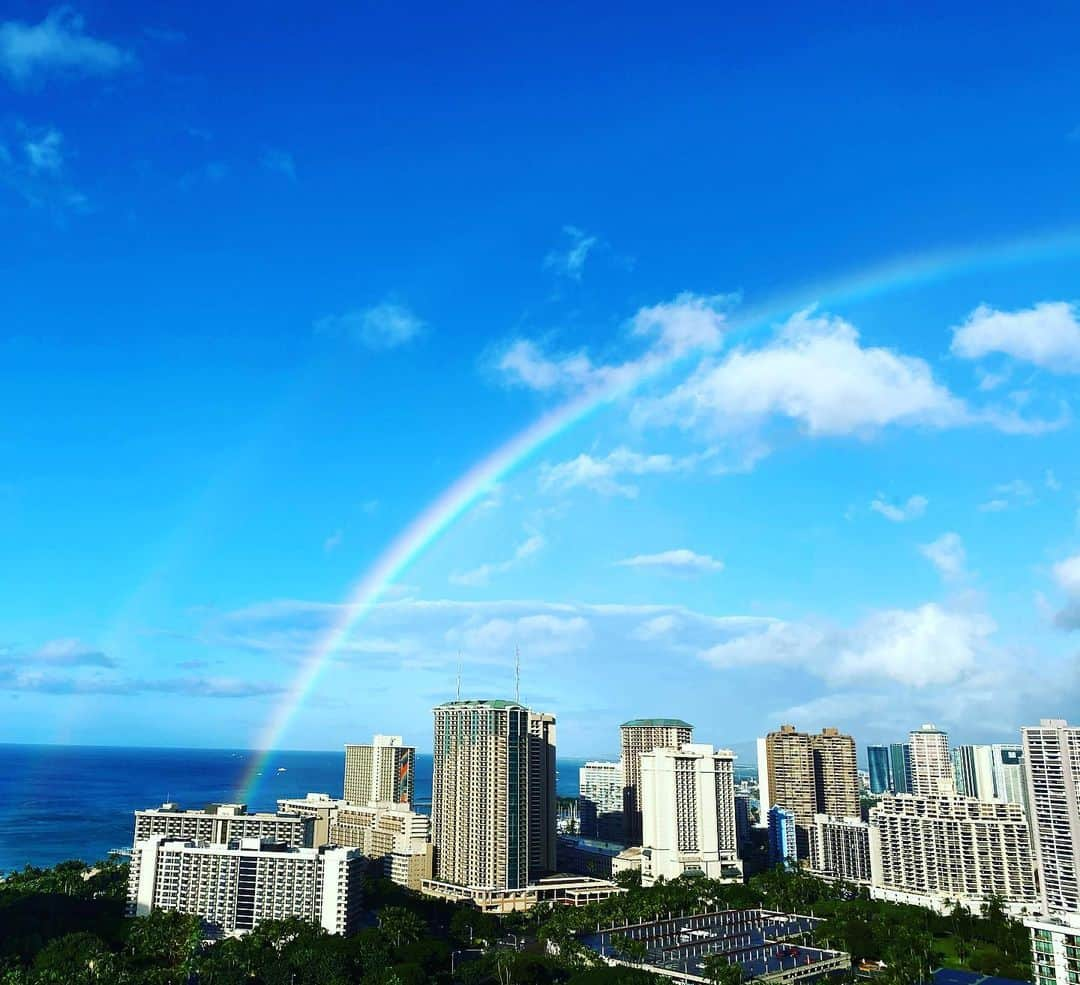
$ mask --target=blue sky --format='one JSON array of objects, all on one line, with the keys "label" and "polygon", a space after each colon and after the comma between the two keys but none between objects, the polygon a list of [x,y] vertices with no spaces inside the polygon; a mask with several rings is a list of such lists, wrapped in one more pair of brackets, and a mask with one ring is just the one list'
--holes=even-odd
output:
[{"label": "blue sky", "polygon": [[1009,741],[1021,724],[1075,709],[1080,594],[1079,313],[1080,70],[1072,44],[1079,15],[1064,4],[1028,18],[1006,5],[831,11],[792,5],[733,11],[678,4],[508,9],[503,5],[240,6],[44,5],[13,2],[0,24],[0,741],[249,745],[355,584],[397,534],[463,472],[553,407],[622,380],[621,394],[536,451],[423,553],[338,651],[281,740],[292,748],[333,748],[383,730],[428,746],[431,705],[452,695],[459,657],[467,694],[508,694],[516,645],[522,650],[524,698],[559,715],[561,748],[573,756],[613,752],[621,719],[651,715],[688,717],[706,742],[738,745],[782,721],[849,728],[863,742],[888,740],[932,719],[962,740]]}]

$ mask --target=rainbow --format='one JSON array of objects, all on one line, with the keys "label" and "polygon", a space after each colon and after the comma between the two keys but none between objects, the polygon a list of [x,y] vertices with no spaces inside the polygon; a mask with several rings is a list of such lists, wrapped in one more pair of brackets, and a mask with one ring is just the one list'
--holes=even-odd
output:
[{"label": "rainbow", "polygon": [[[253,745],[257,751],[242,780],[239,800],[251,799],[268,758],[316,684],[332,655],[347,639],[356,625],[370,612],[390,585],[435,541],[499,482],[554,438],[586,419],[589,415],[655,374],[670,368],[684,353],[643,358],[631,374],[615,374],[616,381],[593,389],[549,411],[467,470],[412,520],[356,582],[340,607],[337,619],[312,648]],[[748,333],[813,304],[854,303],[984,270],[1080,255],[1080,229],[1073,229],[1001,242],[939,249],[893,259],[840,278],[791,290],[729,322],[728,336]]]}]

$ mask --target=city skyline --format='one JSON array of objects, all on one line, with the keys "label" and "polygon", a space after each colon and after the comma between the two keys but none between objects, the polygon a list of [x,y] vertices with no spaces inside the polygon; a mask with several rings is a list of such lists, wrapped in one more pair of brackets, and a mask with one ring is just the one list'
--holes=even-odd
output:
[{"label": "city skyline", "polygon": [[786,721],[810,733],[835,726],[865,745],[901,742],[921,722],[936,722],[956,745],[1017,743],[1020,727],[1076,708],[1080,592],[1080,465],[1075,454],[1080,344],[1080,217],[1073,215],[1078,120],[1061,95],[1080,75],[1070,59],[1076,12],[1033,18],[972,6],[984,35],[967,45],[967,19],[878,10],[698,11],[532,11],[470,6],[453,24],[392,9],[334,9],[300,26],[284,5],[217,12],[20,4],[0,16],[0,219],[0,276],[6,305],[0,327],[0,701],[9,742],[325,749],[397,733],[426,751],[430,709],[456,693],[513,697],[520,650],[522,703],[557,715],[562,756],[612,756],[619,722],[635,716],[685,717],[702,741],[738,751]]}]

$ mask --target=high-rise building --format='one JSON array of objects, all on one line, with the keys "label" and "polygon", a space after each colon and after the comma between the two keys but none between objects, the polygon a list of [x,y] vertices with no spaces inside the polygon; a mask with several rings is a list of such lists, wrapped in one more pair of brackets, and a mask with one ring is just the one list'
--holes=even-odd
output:
[{"label": "high-rise building", "polygon": [[366,861],[358,851],[333,847],[297,848],[258,839],[242,839],[225,845],[192,840],[171,840],[157,833],[134,844],[129,877],[128,911],[131,916],[144,916],[155,910],[172,910],[201,917],[217,934],[246,933],[265,920],[297,917],[317,923],[330,933],[347,934],[356,929],[361,912],[362,879]]},{"label": "high-rise building", "polygon": [[628,845],[636,846],[642,844],[642,819],[638,790],[640,779],[640,756],[657,748],[678,748],[693,741],[693,726],[678,719],[651,718],[628,721],[621,726],[621,761],[624,785],[623,796],[624,836]]},{"label": "high-rise building", "polygon": [[890,785],[889,764],[890,766],[889,749],[886,745],[868,745],[867,751],[870,793],[879,795],[889,791]]},{"label": "high-rise building", "polygon": [[994,764],[993,747],[989,745],[959,745],[952,750],[952,755],[956,790],[959,795],[983,800],[1002,799],[997,797],[994,781]]},{"label": "high-rise building", "polygon": [[346,745],[344,788],[344,798],[351,803],[361,804],[393,802],[411,805],[414,797],[415,767],[415,747],[405,745],[401,736],[375,735],[372,744]]},{"label": "high-rise building", "polygon": [[921,728],[910,733],[912,793],[919,797],[952,796],[956,794],[956,783],[947,734],[931,724],[924,724]]},{"label": "high-rise building", "polygon": [[734,783],[734,754],[727,750],[715,750],[711,745],[685,744],[680,748],[659,748],[640,754],[640,805],[643,821],[642,884],[648,886],[660,878],[672,880],[688,872],[700,873],[710,878],[742,880],[736,829]]},{"label": "high-rise building", "polygon": [[623,781],[621,764],[617,762],[588,761],[579,770],[579,815],[580,833],[583,837],[608,841],[621,840],[624,834],[623,815]]},{"label": "high-rise building", "polygon": [[444,703],[434,709],[433,778],[432,821],[435,881],[476,889],[501,890],[525,888],[530,878],[530,861],[539,855],[530,849],[530,833],[537,829],[530,817],[530,799],[539,795],[554,805],[554,794],[543,788],[555,778],[545,767],[542,776],[531,777],[531,744],[536,738],[529,722],[537,717],[517,702],[502,700],[461,700]]},{"label": "high-rise building", "polygon": [[1039,726],[1022,728],[1023,754],[1027,775],[1030,825],[1041,877],[1043,909],[1047,914],[1080,912],[1080,727],[1070,726],[1065,720],[1043,719]]},{"label": "high-rise building", "polygon": [[529,856],[528,870],[530,879],[555,872],[557,864],[557,846],[556,823],[557,810],[556,769],[556,724],[554,715],[530,711],[528,720],[529,780],[528,802],[529,816],[529,830],[528,834]]},{"label": "high-rise building", "polygon": [[870,812],[870,840],[873,896],[943,910],[956,900],[973,909],[995,895],[1015,904],[1032,904],[1037,898],[1034,864],[1026,821],[1021,806],[997,801],[983,801],[962,797],[901,795],[883,798]]},{"label": "high-rise building", "polygon": [[780,806],[772,806],[767,813],[768,837],[768,858],[770,867],[781,865],[785,867],[793,867],[797,864],[799,856],[796,822],[793,812]]},{"label": "high-rise building", "polygon": [[890,791],[897,794],[912,792],[911,747],[906,743],[894,743],[889,745],[890,769]]},{"label": "high-rise building", "polygon": [[248,813],[246,805],[241,803],[210,804],[202,810],[182,809],[177,803],[165,803],[159,808],[135,811],[134,842],[144,841],[153,835],[163,835],[172,840],[197,840],[215,844],[225,844],[231,841],[248,838],[265,839],[295,847],[312,847],[315,842],[312,820],[294,812],[274,813]]},{"label": "high-rise building", "polygon": [[857,817],[838,818],[823,814],[816,814],[810,830],[810,869],[817,875],[829,880],[868,885],[871,879],[871,866],[869,825]]},{"label": "high-rise building", "polygon": [[[764,785],[768,793],[768,800],[762,800],[762,810],[778,805],[792,812],[796,824],[800,857],[807,857],[809,850],[809,829],[815,814],[824,813],[833,816],[860,816],[860,788],[854,739],[833,728],[824,728],[821,733],[811,734],[798,732],[793,725],[786,724],[765,737]],[[759,762],[759,777],[764,770]]]},{"label": "high-rise building", "polygon": [[994,797],[1012,803],[1021,804],[1029,818],[1030,826],[1030,807],[1028,799],[1028,790],[1022,745],[1013,744],[995,744],[990,747],[992,752]]},{"label": "high-rise building", "polygon": [[737,843],[741,848],[749,843],[751,836],[751,807],[749,794],[735,792],[735,815]]}]

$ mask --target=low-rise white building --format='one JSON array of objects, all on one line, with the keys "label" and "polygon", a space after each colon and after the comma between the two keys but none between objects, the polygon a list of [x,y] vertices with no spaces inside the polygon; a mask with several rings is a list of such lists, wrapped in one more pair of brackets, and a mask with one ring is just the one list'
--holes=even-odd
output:
[{"label": "low-rise white building", "polygon": [[219,844],[246,838],[264,839],[297,847],[313,847],[313,821],[294,812],[282,813],[249,813],[244,803],[223,803],[211,804],[202,809],[184,809],[175,803],[164,803],[161,807],[136,811],[133,844],[159,834],[171,839],[196,840]]},{"label": "low-rise white building", "polygon": [[716,750],[710,745],[687,743],[678,748],[659,748],[640,755],[640,804],[642,819],[642,885],[649,886],[661,877],[671,881],[687,872],[698,872],[710,878],[741,881],[742,871],[738,855],[734,795],[734,754],[727,750]]},{"label": "low-rise white building", "polygon": [[330,933],[346,934],[355,929],[360,914],[364,860],[358,851],[340,848],[298,848],[257,839],[243,839],[226,845],[190,840],[170,840],[160,833],[134,844],[129,877],[128,910],[130,916],[144,916],[155,910],[170,910],[201,916],[213,934],[244,934],[264,920],[297,917],[317,923]]},{"label": "low-rise white building", "polygon": [[1022,805],[960,797],[930,797],[905,794],[883,798],[870,812],[869,834],[872,877],[871,896],[943,910],[955,901],[974,909],[991,897],[1002,897],[1016,913],[1034,906],[1038,898],[1032,849]]}]

